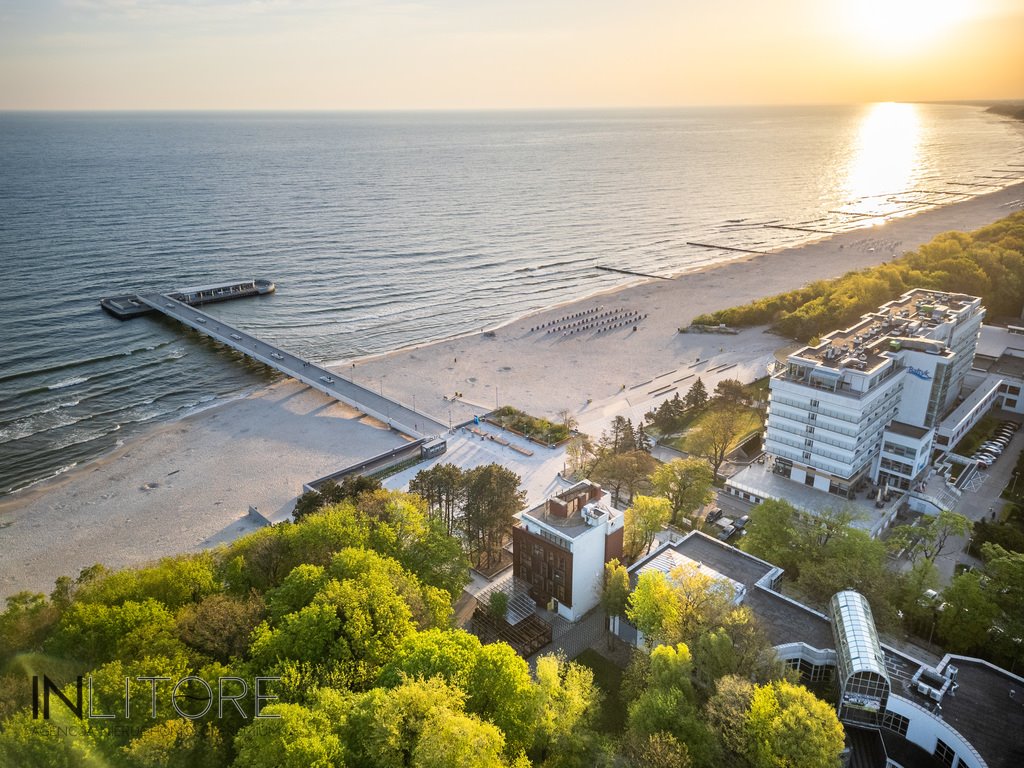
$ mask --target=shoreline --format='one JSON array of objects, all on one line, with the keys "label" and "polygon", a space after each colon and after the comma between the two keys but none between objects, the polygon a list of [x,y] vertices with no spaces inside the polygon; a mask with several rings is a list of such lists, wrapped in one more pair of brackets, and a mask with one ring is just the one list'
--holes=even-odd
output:
[{"label": "shoreline", "polygon": [[[565,408],[578,419],[582,430],[596,436],[615,414],[641,419],[644,411],[674,390],[655,396],[637,384],[673,372],[682,395],[698,374],[710,390],[719,379],[754,377],[785,339],[750,328],[735,336],[678,333],[696,314],[737,304],[890,260],[948,230],[974,230],[1024,207],[1024,182],[958,202],[764,254],[749,254],[682,272],[670,279],[638,279],[527,313],[497,326],[330,364],[342,375],[414,406],[442,423],[462,421],[498,404],[519,406],[538,416],[552,416]],[[211,546],[256,528],[244,522],[247,504],[257,505],[273,520],[286,519],[301,483],[398,444],[399,437],[370,423],[360,414],[288,378],[143,431],[102,456],[0,499],[0,588],[6,595],[25,588],[49,591],[55,578],[99,561],[114,567],[152,561],[162,556]],[[585,308],[601,303],[630,307],[647,316],[634,332],[627,328],[600,336],[546,337],[528,329],[573,307]],[[712,363],[730,366],[726,371],[709,372]]]}]

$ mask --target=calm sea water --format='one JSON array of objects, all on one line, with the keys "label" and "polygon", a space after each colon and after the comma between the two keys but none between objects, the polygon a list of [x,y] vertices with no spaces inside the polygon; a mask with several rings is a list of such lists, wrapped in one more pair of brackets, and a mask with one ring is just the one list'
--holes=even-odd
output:
[{"label": "calm sea water", "polygon": [[900,215],[1006,185],[1024,175],[1024,136],[1021,125],[965,106],[872,105],[845,107],[661,111],[391,114],[0,114],[0,251],[4,282],[0,305],[0,495],[98,456],[149,423],[169,420],[270,382],[277,374],[172,323],[154,318],[120,322],[103,314],[96,301],[104,295],[179,287],[240,277],[268,277],[279,285],[276,296],[215,306],[210,311],[312,359],[334,361],[490,326],[535,309],[622,283],[630,278],[596,269],[599,264],[664,276],[737,255],[686,244],[698,241],[758,250],[793,245],[817,236],[802,229],[841,231],[870,222],[861,214]]}]

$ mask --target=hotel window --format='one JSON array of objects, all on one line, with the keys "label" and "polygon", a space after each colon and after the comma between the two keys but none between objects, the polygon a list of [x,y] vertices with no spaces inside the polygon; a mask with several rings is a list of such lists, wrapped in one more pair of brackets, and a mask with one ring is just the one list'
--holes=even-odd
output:
[{"label": "hotel window", "polygon": [[815,399],[811,399],[813,400],[810,400],[810,407],[815,408],[819,407],[821,402]]},{"label": "hotel window", "polygon": [[935,757],[944,765],[953,768],[957,762],[956,752],[944,742],[940,739],[937,739],[936,747],[934,753]]},{"label": "hotel window", "polygon": [[883,716],[882,726],[896,733],[901,736],[906,736],[909,724],[909,719],[902,715],[890,712],[886,712]]}]

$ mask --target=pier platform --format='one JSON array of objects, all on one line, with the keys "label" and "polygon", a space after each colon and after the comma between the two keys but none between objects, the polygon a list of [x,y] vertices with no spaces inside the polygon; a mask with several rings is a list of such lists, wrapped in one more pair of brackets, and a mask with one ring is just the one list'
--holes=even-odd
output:
[{"label": "pier platform", "polygon": [[200,310],[177,297],[187,297],[187,293],[180,291],[137,295],[135,300],[146,307],[146,312],[156,311],[216,340],[386,424],[391,428],[416,440],[442,435],[448,432],[447,426],[405,405],[358,385],[319,365],[259,339]]},{"label": "pier platform", "polygon": [[[192,306],[199,306],[205,304],[253,296],[268,295],[274,293],[276,288],[272,281],[260,279],[247,279],[224,283],[180,289],[166,294],[176,301]],[[154,308],[141,300],[139,295],[130,294],[103,298],[100,301],[101,307],[110,314],[122,320],[129,319],[152,312]]]}]

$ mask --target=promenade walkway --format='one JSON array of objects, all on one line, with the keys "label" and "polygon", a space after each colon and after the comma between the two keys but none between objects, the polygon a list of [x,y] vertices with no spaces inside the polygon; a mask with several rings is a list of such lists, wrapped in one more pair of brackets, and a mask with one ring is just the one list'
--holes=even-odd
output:
[{"label": "promenade walkway", "polygon": [[415,439],[439,436],[448,432],[447,426],[405,405],[360,386],[323,367],[261,340],[212,316],[163,294],[139,295],[139,300],[156,310],[234,349],[364,413]]}]

